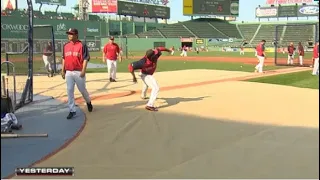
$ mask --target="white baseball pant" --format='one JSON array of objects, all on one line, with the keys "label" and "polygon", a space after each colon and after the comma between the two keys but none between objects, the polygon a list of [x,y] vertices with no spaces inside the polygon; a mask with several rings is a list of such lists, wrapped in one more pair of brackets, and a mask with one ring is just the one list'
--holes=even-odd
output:
[{"label": "white baseball pant", "polygon": [[183,50],[181,54],[179,55],[185,57],[187,56],[187,51]]},{"label": "white baseball pant", "polygon": [[260,73],[264,72],[263,71],[263,69],[265,57],[261,56],[257,56],[257,57],[259,61],[260,62],[256,65],[255,69]]},{"label": "white baseball pant", "polygon": [[174,50],[172,50],[171,53],[171,55],[174,55]]},{"label": "white baseball pant", "polygon": [[240,55],[244,55],[244,51],[242,49],[240,52]]},{"label": "white baseball pant", "polygon": [[319,58],[315,58],[314,62],[312,75],[318,75],[319,73]]},{"label": "white baseball pant", "polygon": [[287,64],[291,64],[292,66],[293,63],[294,55],[290,55],[292,56],[288,55],[288,57]]},{"label": "white baseball pant", "polygon": [[154,107],[154,103],[157,98],[159,91],[159,87],[157,82],[153,75],[141,74],[141,78],[144,83],[143,85],[141,97],[145,99],[147,92],[149,86],[152,90],[151,89],[151,94],[149,100],[147,104],[147,106]]},{"label": "white baseball pant", "polygon": [[53,67],[52,69],[52,61],[53,57],[51,56],[46,56],[44,55],[42,56],[45,67],[45,68],[48,72],[52,71]]},{"label": "white baseball pant", "polygon": [[87,103],[91,102],[91,100],[88,92],[86,88],[86,78],[84,77],[80,77],[81,72],[79,71],[66,71],[65,77],[66,79],[67,89],[68,101],[68,105],[70,112],[76,112],[76,109],[74,95],[74,89],[76,83],[78,89]]},{"label": "white baseball pant", "polygon": [[299,55],[299,63],[302,67],[303,63],[303,56]]},{"label": "white baseball pant", "polygon": [[107,59],[107,66],[108,70],[109,78],[116,79],[117,64],[117,60],[111,60]]}]

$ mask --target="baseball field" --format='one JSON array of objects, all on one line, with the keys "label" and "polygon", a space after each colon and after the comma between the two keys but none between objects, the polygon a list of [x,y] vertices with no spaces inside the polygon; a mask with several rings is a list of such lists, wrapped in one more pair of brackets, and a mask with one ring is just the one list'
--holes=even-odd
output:
[{"label": "baseball field", "polygon": [[[76,136],[64,146],[33,164],[34,166],[53,167],[68,165],[75,167],[75,175],[71,178],[200,178],[318,178],[318,161],[315,156],[318,150],[318,143],[319,113],[319,76],[311,76],[311,67],[299,67],[273,66],[273,57],[267,60],[264,74],[252,73],[257,60],[251,52],[241,56],[236,53],[212,52],[197,54],[191,53],[186,57],[164,55],[160,59],[155,76],[160,87],[160,93],[156,102],[159,112],[149,112],[144,109],[147,100],[140,100],[142,82],[139,78],[137,84],[133,83],[131,76],[126,70],[129,62],[139,59],[143,54],[138,52],[118,65],[117,83],[109,83],[106,68],[87,69],[87,86],[95,110],[89,114],[77,89],[75,94],[79,106],[85,112],[86,120]],[[51,78],[44,76],[34,76],[34,94],[52,97],[66,103],[66,84],[59,75]],[[91,53],[91,63],[102,64],[100,53]],[[35,57],[35,67],[41,67],[41,57]],[[25,66],[18,58],[15,63]],[[24,81],[25,76],[16,76]],[[20,176],[15,178],[37,178]]]}]

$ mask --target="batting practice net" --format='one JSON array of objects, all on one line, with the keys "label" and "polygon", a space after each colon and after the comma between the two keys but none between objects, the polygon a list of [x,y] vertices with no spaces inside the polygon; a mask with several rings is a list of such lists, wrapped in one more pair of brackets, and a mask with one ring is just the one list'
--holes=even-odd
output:
[{"label": "batting practice net", "polygon": [[[314,44],[318,37],[318,24],[295,24],[293,25],[277,25],[275,31],[274,45],[275,49],[275,65],[280,65],[301,66],[300,62],[300,58],[302,58],[302,66],[312,66],[312,53]],[[298,50],[298,45],[299,41],[301,43],[304,49],[305,53],[303,57],[299,57]],[[295,49],[293,56],[291,57],[288,54],[288,47],[292,42]],[[293,64],[291,64],[290,59],[293,58]],[[301,32],[305,32],[302,35]]]}]

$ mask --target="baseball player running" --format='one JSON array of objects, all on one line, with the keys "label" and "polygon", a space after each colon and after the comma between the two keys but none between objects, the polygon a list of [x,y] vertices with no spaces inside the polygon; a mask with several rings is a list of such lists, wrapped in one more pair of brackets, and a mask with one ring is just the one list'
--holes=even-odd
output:
[{"label": "baseball player running", "polygon": [[128,68],[133,77],[133,81],[137,83],[136,75],[135,77],[134,71],[138,69],[142,69],[140,75],[143,82],[144,82],[142,90],[141,98],[145,99],[148,88],[149,86],[152,89],[150,97],[148,102],[145,108],[150,111],[158,111],[158,110],[155,106],[154,108],[154,103],[157,97],[159,91],[159,87],[157,82],[153,75],[156,70],[158,58],[163,54],[160,52],[165,51],[170,52],[172,51],[164,47],[159,47],[155,49],[151,49],[147,50],[146,55],[141,59],[130,64],[129,64]]},{"label": "baseball player running", "polygon": [[313,54],[314,62],[312,75],[319,75],[319,41],[317,41],[316,44],[313,49]]},{"label": "baseball player running", "polygon": [[288,49],[288,57],[287,64],[289,65],[293,65],[294,54],[295,48],[293,43],[291,41],[290,46],[289,44],[287,51]]},{"label": "baseball player running", "polygon": [[264,40],[263,40],[256,46],[257,57],[259,62],[257,66],[256,64],[255,71],[255,72],[262,73],[263,73],[264,60],[266,59],[265,49],[265,45],[266,41]]},{"label": "baseball player running", "polygon": [[304,53],[304,48],[301,42],[299,42],[298,45],[299,61],[300,66],[303,66],[303,60],[305,52]]},{"label": "baseball player running", "polygon": [[68,34],[68,38],[69,42],[65,44],[63,48],[62,67],[62,78],[66,80],[67,88],[68,102],[68,106],[70,111],[66,119],[70,119],[76,115],[76,109],[74,95],[74,87],[76,83],[78,89],[81,93],[87,104],[87,108],[89,112],[92,112],[93,108],[89,94],[86,88],[86,80],[85,76],[87,64],[90,59],[89,51],[85,43],[81,42],[78,38],[78,30],[70,28],[66,33]]},{"label": "baseball player running", "polygon": [[53,77],[53,72],[54,74],[52,66],[52,59],[53,51],[52,42],[48,42],[46,46],[43,51],[43,56],[42,56],[45,67],[46,71],[47,69],[48,77]]},{"label": "baseball player running", "polygon": [[122,60],[122,59],[119,46],[114,42],[114,38],[112,35],[109,39],[109,42],[104,46],[103,53],[103,62],[107,62],[109,77],[110,82],[116,82],[117,60],[119,56],[120,63]]}]

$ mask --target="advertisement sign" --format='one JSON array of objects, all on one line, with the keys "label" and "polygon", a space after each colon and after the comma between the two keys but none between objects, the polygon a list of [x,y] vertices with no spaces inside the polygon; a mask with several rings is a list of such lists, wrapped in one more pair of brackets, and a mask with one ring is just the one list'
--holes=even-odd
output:
[{"label": "advertisement sign", "polygon": [[278,8],[276,7],[260,7],[256,8],[256,17],[259,18],[273,18],[278,16]]},{"label": "advertisement sign", "polygon": [[66,6],[66,0],[35,0],[35,3],[41,4],[56,5],[62,6]]},{"label": "advertisement sign", "polygon": [[214,1],[210,0],[183,0],[183,15],[211,15],[232,16],[238,16],[239,14],[239,0],[218,0]]},{"label": "advertisement sign", "polygon": [[204,39],[196,39],[196,44],[204,44]]},{"label": "advertisement sign", "polygon": [[18,0],[1,0],[1,9],[3,10],[7,9],[14,10],[16,9],[16,1]]},{"label": "advertisement sign", "polygon": [[279,6],[278,9],[278,16],[281,17],[296,17],[298,16],[297,12],[298,10],[298,6],[296,5],[292,5],[294,6]]},{"label": "advertisement sign", "polygon": [[160,6],[145,4],[135,3],[124,1],[118,1],[117,7],[118,9],[117,14],[120,15],[124,15],[142,17],[157,18],[170,19],[170,8],[165,6]]},{"label": "advertisement sign", "polygon": [[116,13],[117,11],[117,0],[89,0],[89,6],[88,11],[92,13]]},{"label": "advertisement sign", "polygon": [[297,4],[308,3],[306,4],[310,3],[313,3],[313,0],[266,0],[266,4],[268,5],[283,4]]},{"label": "advertisement sign", "polygon": [[298,17],[311,16],[318,16],[319,14],[319,6],[313,5],[307,5],[303,6],[299,6],[298,9],[298,13],[297,11]]},{"label": "advertisement sign", "polygon": [[95,52],[100,51],[101,46],[100,45],[100,41],[94,41],[86,40],[86,44],[88,48],[88,50],[92,52],[97,51]]}]

